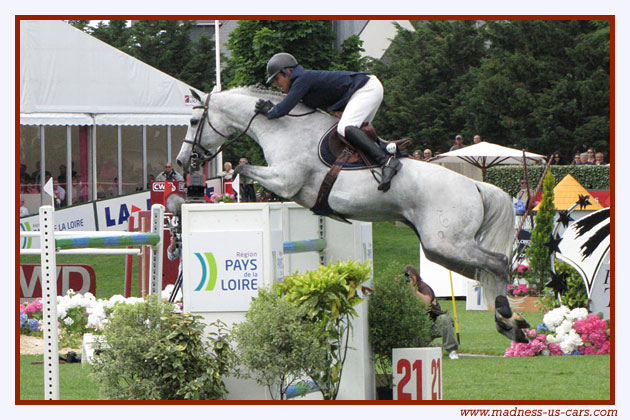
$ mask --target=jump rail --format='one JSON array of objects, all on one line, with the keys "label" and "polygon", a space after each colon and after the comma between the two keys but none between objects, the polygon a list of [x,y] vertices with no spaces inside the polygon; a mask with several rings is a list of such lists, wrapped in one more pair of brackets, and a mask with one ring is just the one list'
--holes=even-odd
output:
[{"label": "jump rail", "polygon": [[57,312],[57,273],[56,254],[122,254],[139,253],[140,249],[122,249],[118,247],[137,246],[150,246],[150,272],[151,284],[150,293],[161,292],[162,284],[163,226],[164,206],[157,204],[152,206],[151,211],[152,220],[150,233],[108,232],[54,232],[54,206],[40,206],[40,232],[20,232],[22,237],[32,237],[37,235],[40,237],[41,249],[20,249],[20,255],[40,254],[42,269],[41,273],[44,333],[44,373],[45,399],[52,400],[59,400],[58,341]]}]

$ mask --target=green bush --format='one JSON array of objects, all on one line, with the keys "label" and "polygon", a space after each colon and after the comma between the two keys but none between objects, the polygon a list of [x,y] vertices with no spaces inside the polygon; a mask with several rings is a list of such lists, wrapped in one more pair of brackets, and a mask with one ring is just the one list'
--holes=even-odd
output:
[{"label": "green bush", "polygon": [[[610,189],[610,166],[583,165],[579,166],[567,165],[556,165],[550,167],[551,172],[554,176],[556,183],[554,186],[563,179],[569,173],[585,188],[589,190],[606,190]],[[520,189],[519,181],[524,175],[524,170],[522,166],[516,165],[499,165],[487,170],[486,175],[486,182],[496,185],[513,197],[517,194]],[[528,176],[531,187],[534,191],[545,167],[537,164],[536,166],[528,166]]]},{"label": "green bush", "polygon": [[554,193],[553,188],[554,182],[554,178],[551,172],[547,172],[543,184],[544,188],[544,192],[536,214],[534,225],[531,236],[530,246],[526,252],[530,267],[526,275],[527,282],[530,289],[543,290],[551,275],[551,259],[550,248],[545,244],[550,241],[553,228],[556,211],[554,203]]},{"label": "green bush", "polygon": [[362,300],[358,292],[361,285],[369,279],[371,270],[368,262],[361,264],[349,260],[326,266],[320,266],[320,270],[307,272],[302,274],[298,273],[284,278],[284,282],[275,284],[274,288],[279,291],[285,300],[304,306],[309,320],[317,325],[321,333],[320,344],[325,350],[326,361],[323,369],[312,370],[308,374],[321,391],[324,399],[329,400],[335,399],[338,393],[344,363],[346,358],[353,317],[357,316],[354,306],[358,305]]},{"label": "green bush", "polygon": [[233,330],[233,337],[236,344],[235,350],[238,362],[248,368],[250,372],[241,372],[240,377],[255,378],[258,383],[267,387],[274,399],[285,399],[287,387],[299,382],[303,376],[312,371],[323,370],[326,359],[325,348],[320,345],[321,330],[319,325],[310,321],[307,315],[307,308],[284,300],[276,290],[261,289],[248,310],[245,321],[235,326]]},{"label": "green bush", "polygon": [[543,296],[541,311],[547,311],[562,305],[569,307],[570,309],[579,308],[588,308],[588,295],[584,281],[577,271],[573,267],[566,263],[556,260],[555,263],[555,272],[559,274],[566,274],[567,290],[562,293],[560,300],[556,299],[554,295],[551,291]]},{"label": "green bush", "polygon": [[227,391],[221,377],[228,373],[230,352],[222,325],[216,324],[210,325],[218,331],[210,336],[207,344],[204,340],[204,324],[199,321],[199,317],[174,312],[174,305],[153,298],[141,303],[117,305],[102,335],[102,341],[96,346],[92,373],[100,386],[102,395],[109,399],[122,400],[165,400],[188,399],[198,400],[223,399]]},{"label": "green bush", "polygon": [[378,370],[385,372],[390,372],[392,364],[392,348],[425,347],[432,341],[431,335],[432,321],[428,314],[429,307],[415,295],[412,287],[407,283],[395,277],[395,273],[400,272],[400,267],[390,266],[380,275],[374,279],[374,293],[369,297],[368,306],[369,337],[374,360]]}]

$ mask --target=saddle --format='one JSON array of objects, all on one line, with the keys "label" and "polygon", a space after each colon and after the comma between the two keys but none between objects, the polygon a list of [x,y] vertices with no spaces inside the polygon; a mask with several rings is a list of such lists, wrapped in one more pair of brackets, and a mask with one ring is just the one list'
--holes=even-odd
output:
[{"label": "saddle", "polygon": [[[373,169],[380,166],[372,162],[363,154],[353,148],[345,138],[337,133],[337,123],[325,133],[320,141],[318,149],[320,160],[330,168],[321,185],[315,205],[310,210],[317,215],[330,217],[339,221],[350,223],[346,217],[333,210],[328,203],[328,198],[338,175],[341,170],[357,170],[370,169],[376,180]],[[386,141],[379,138],[373,126],[369,123],[364,123],[360,128],[385,151],[387,144],[393,142],[397,145],[396,157],[405,157],[409,155],[406,149],[411,142],[409,138],[390,141]]]}]

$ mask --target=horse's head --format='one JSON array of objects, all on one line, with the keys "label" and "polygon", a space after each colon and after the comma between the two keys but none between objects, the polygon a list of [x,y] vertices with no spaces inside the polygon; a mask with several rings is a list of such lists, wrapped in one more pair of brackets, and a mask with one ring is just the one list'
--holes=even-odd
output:
[{"label": "horse's head", "polygon": [[225,135],[220,131],[224,127],[216,127],[217,121],[210,122],[210,99],[213,94],[208,94],[203,98],[193,90],[191,88],[191,93],[199,104],[193,107],[192,113],[185,139],[176,161],[183,168],[184,173],[188,173],[199,168],[216,150],[226,139]]}]

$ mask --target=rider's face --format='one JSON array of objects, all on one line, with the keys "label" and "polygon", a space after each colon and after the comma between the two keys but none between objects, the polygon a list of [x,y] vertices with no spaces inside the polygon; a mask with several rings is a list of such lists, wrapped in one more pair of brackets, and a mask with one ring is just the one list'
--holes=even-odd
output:
[{"label": "rider's face", "polygon": [[283,93],[288,93],[289,89],[290,89],[291,83],[289,76],[281,72],[275,76],[275,77],[273,81],[274,85],[278,87],[282,90]]}]

